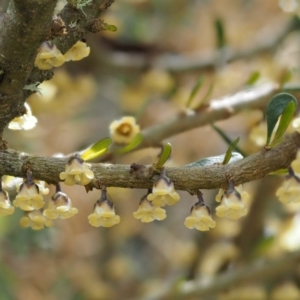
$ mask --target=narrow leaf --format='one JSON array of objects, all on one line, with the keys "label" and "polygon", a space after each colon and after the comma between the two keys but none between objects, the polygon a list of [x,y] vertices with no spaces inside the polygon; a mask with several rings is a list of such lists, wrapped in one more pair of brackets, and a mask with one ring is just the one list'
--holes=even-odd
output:
[{"label": "narrow leaf", "polygon": [[[193,162],[184,166],[189,168],[192,167],[196,167],[207,166],[217,164],[222,164],[224,160],[225,156],[225,154],[223,154],[221,155],[204,158],[195,162]],[[228,163],[228,164],[239,160],[243,159],[243,157],[240,153],[236,152],[232,152],[232,155]]]},{"label": "narrow leaf", "polygon": [[117,31],[117,27],[115,25],[104,23],[103,25],[104,29],[112,32],[116,32]]},{"label": "narrow leaf", "polygon": [[203,105],[207,103],[210,98],[211,95],[214,87],[214,84],[215,83],[211,82],[208,89],[206,93],[197,106],[197,107],[194,108],[195,111],[198,111]]},{"label": "narrow leaf", "polygon": [[224,165],[228,164],[228,163],[230,160],[232,156],[232,153],[238,143],[240,139],[240,137],[239,137],[231,143],[227,150],[225,154],[224,159],[222,163]]},{"label": "narrow leaf", "polygon": [[223,21],[221,19],[217,18],[215,21],[215,27],[217,43],[217,47],[218,49],[223,48],[226,44],[225,34],[224,25]]},{"label": "narrow leaf", "polygon": [[255,71],[251,73],[245,85],[247,86],[251,86],[255,84],[260,77],[260,72],[256,71]]},{"label": "narrow leaf", "polygon": [[172,148],[170,143],[168,143],[164,145],[160,156],[158,161],[156,165],[156,169],[157,167],[158,169],[162,167],[168,159],[169,158],[171,154]]},{"label": "narrow leaf", "polygon": [[100,140],[91,146],[87,149],[82,152],[81,157],[84,160],[90,160],[99,156],[105,153],[108,149],[112,142],[111,138],[107,137]]},{"label": "narrow leaf", "polygon": [[140,133],[138,133],[131,142],[127,145],[114,151],[117,154],[122,154],[127,153],[133,150],[138,147],[140,143],[141,143],[143,139],[143,135]]},{"label": "narrow leaf", "polygon": [[[225,132],[215,125],[213,124],[211,124],[211,126],[223,139],[228,145],[231,145],[233,141],[229,138]],[[237,152],[241,153],[244,157],[247,156],[236,144],[235,148]]]},{"label": "narrow leaf", "polygon": [[292,120],[297,106],[292,102],[289,102],[286,106],[281,116],[278,127],[272,142],[271,144],[271,148],[272,147],[281,142],[282,140],[283,135]]},{"label": "narrow leaf", "polygon": [[[267,126],[267,145],[271,147],[277,144],[281,141],[283,135],[292,119],[295,112],[297,108],[298,103],[295,97],[290,94],[286,93],[281,93],[274,96],[270,101],[268,105],[266,110]],[[279,125],[272,143],[270,143],[272,134],[276,125],[280,115],[281,115],[281,119]]]},{"label": "narrow leaf", "polygon": [[202,86],[204,81],[204,77],[202,76],[200,77],[199,77],[195,85],[192,90],[187,102],[186,105],[187,108],[190,108],[192,102]]}]

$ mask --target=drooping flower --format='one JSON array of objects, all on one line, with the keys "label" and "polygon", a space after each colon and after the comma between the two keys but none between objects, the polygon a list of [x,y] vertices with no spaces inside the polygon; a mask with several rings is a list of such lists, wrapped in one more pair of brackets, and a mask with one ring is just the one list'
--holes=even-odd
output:
[{"label": "drooping flower", "polygon": [[121,120],[116,120],[111,123],[109,127],[110,133],[112,139],[115,143],[124,144],[129,144],[140,131],[140,127],[136,123],[136,121],[134,117],[127,116],[120,119]]},{"label": "drooping flower", "polygon": [[201,192],[199,191],[197,195],[199,200],[196,204],[192,206],[190,214],[185,220],[184,224],[187,228],[191,229],[195,228],[198,230],[203,231],[207,231],[211,228],[213,228],[216,226],[216,222],[212,219],[210,210],[208,206],[204,203],[203,197]]},{"label": "drooping flower", "polygon": [[29,105],[25,102],[24,105],[26,109],[26,113],[24,115],[15,118],[9,123],[8,128],[12,130],[29,130],[35,127],[37,122],[37,118],[33,116]]},{"label": "drooping flower", "polygon": [[65,59],[65,61],[71,61],[69,60],[76,61],[80,60],[86,57],[90,54],[90,47],[87,47],[86,43],[82,41],[77,41],[77,43],[72,46],[64,55]]},{"label": "drooping flower", "polygon": [[12,205],[11,207],[11,202],[10,202],[8,194],[4,191],[3,191],[2,187],[2,183],[0,180],[0,216],[5,216],[13,214],[15,209]]},{"label": "drooping flower", "polygon": [[300,181],[299,177],[296,176],[290,168],[290,175],[287,176],[280,187],[276,190],[276,195],[281,202],[284,203],[291,203],[291,202],[295,203],[299,203],[300,201]]},{"label": "drooping flower", "polygon": [[237,187],[234,187],[234,184],[232,180],[230,182],[229,188],[226,190],[221,199],[221,203],[216,209],[216,215],[221,218],[225,217],[231,219],[237,219],[247,214],[247,208],[244,202],[245,201],[247,201],[249,197],[248,193],[244,192],[241,185]]},{"label": "drooping flower", "polygon": [[63,180],[66,185],[73,185],[77,184],[82,185],[87,185],[94,178],[94,174],[90,169],[89,167],[80,156],[81,155],[77,153],[71,157],[68,161],[67,165],[65,167],[65,172],[61,172],[60,175],[60,179]]},{"label": "drooping flower", "polygon": [[147,198],[154,206],[158,206],[162,207],[166,205],[171,205],[175,204],[180,200],[180,196],[179,195],[174,189],[174,185],[172,181],[168,178],[165,170],[163,170],[160,176],[155,182],[152,189],[152,193],[148,194]]},{"label": "drooping flower", "polygon": [[115,213],[115,209],[113,204],[107,197],[106,191],[104,188],[102,191],[101,199],[97,201],[94,207],[94,212],[88,216],[89,223],[93,226],[96,227],[111,227],[119,223],[120,221],[120,216],[116,215]]},{"label": "drooping flower", "polygon": [[54,67],[58,67],[65,63],[65,58],[63,54],[57,48],[55,45],[48,42],[44,42],[40,47],[34,64],[37,67],[41,70],[48,70],[53,68]]},{"label": "drooping flower", "polygon": [[14,201],[13,202],[14,206],[19,207],[23,210],[26,211],[32,211],[37,209],[41,209],[44,205],[45,203],[42,196],[39,192],[39,190],[38,185],[33,182],[31,172],[27,172],[27,178],[25,182],[20,185],[19,191]]},{"label": "drooping flower", "polygon": [[78,209],[73,207],[70,198],[64,193],[60,191],[60,187],[58,183],[56,192],[51,198],[51,199],[48,204],[48,208],[44,210],[43,215],[52,220],[53,219],[61,218],[62,219],[66,219],[71,217],[78,213]]},{"label": "drooping flower", "polygon": [[53,223],[52,221],[48,219],[42,214],[41,210],[32,210],[34,211],[27,212],[26,211],[25,216],[20,219],[20,226],[24,228],[29,227],[30,227],[34,230],[40,230],[44,228],[45,226],[47,227],[51,227]]},{"label": "drooping flower", "polygon": [[145,222],[146,223],[151,222],[155,220],[164,220],[166,217],[166,211],[160,207],[156,206],[153,206],[150,201],[147,200],[146,197],[143,197],[140,202],[139,207],[137,211],[133,213],[134,218],[139,219],[141,219],[141,222]]}]

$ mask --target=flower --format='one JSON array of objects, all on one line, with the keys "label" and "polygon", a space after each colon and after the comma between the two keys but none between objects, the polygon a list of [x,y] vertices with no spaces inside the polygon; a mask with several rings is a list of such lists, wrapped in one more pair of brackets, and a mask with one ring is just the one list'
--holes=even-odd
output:
[{"label": "flower", "polygon": [[5,191],[1,190],[0,191],[0,214],[1,216],[5,216],[13,214],[15,209],[12,205],[11,207],[11,203],[9,199],[8,195]]},{"label": "flower", "polygon": [[166,217],[166,211],[160,207],[154,206],[146,199],[146,196],[145,198],[141,200],[139,207],[137,211],[133,213],[134,218],[139,219],[141,219],[141,221],[146,223],[151,222],[154,220],[164,220]]},{"label": "flower", "polygon": [[32,211],[36,209],[39,209],[43,207],[45,203],[42,196],[39,192],[39,190],[38,185],[31,181],[26,180],[23,184],[21,184],[18,194],[13,202],[14,206],[19,207],[23,210],[28,211]]},{"label": "flower", "polygon": [[46,184],[45,181],[38,180],[34,180],[34,183],[38,186],[39,190],[39,194],[40,193],[44,195],[47,195],[49,192],[49,188],[46,188],[45,185]]},{"label": "flower", "polygon": [[190,217],[189,215],[185,220],[184,224],[187,228],[191,229],[196,228],[197,230],[204,231],[208,231],[210,228],[214,228],[216,226],[216,222],[212,219],[210,210],[208,206],[203,203],[199,202],[197,202],[191,209]]},{"label": "flower", "polygon": [[90,169],[89,167],[80,156],[80,154],[76,153],[75,155],[70,158],[66,166],[65,167],[65,172],[61,172],[60,175],[60,179],[63,180],[66,185],[73,185],[77,184],[82,185],[87,185],[94,178],[94,174]]},{"label": "flower", "polygon": [[53,45],[48,42],[43,42],[39,49],[39,51],[37,57],[36,57],[34,65],[40,69],[41,70],[48,70],[53,68],[54,67],[58,67],[65,63],[65,58],[63,54],[57,48],[53,43]]},{"label": "flower", "polygon": [[99,226],[107,227],[111,227],[119,223],[120,221],[120,216],[119,216],[115,214],[115,210],[113,205],[108,199],[104,198],[96,202],[94,209],[94,212],[88,216],[88,219],[90,224],[95,227],[101,227]]},{"label": "flower", "polygon": [[110,133],[112,140],[116,143],[125,144],[129,144],[140,131],[140,127],[136,123],[136,121],[134,117],[127,116],[120,119],[121,120],[116,120],[111,123],[109,127]]},{"label": "flower", "polygon": [[70,198],[64,193],[60,191],[57,191],[52,197],[50,201],[49,200],[48,208],[44,210],[43,215],[52,220],[53,219],[61,218],[62,219],[66,219],[71,217],[78,213],[78,209],[73,207]]},{"label": "flower", "polygon": [[26,212],[25,216],[20,219],[20,226],[24,228],[26,227],[30,227],[34,230],[40,230],[44,228],[44,226],[49,227],[51,227],[53,223],[52,221],[47,219],[42,213],[40,210],[32,210],[34,211]]},{"label": "flower", "polygon": [[14,118],[10,123],[9,122],[8,128],[12,130],[29,130],[35,127],[37,122],[37,118],[33,116],[29,105],[25,102],[24,104],[26,111],[26,113],[19,117]]},{"label": "flower", "polygon": [[152,189],[152,193],[148,194],[147,199],[152,202],[153,206],[160,206],[162,207],[166,205],[172,205],[178,202],[180,198],[179,194],[174,190],[174,185],[172,181],[167,177],[165,170],[163,170],[161,175],[155,182]]},{"label": "flower", "polygon": [[298,177],[294,176],[288,176],[283,182],[281,186],[277,189],[276,194],[280,202],[285,203],[291,203],[291,202],[295,203],[299,203],[300,201],[300,180]]},{"label": "flower", "polygon": [[231,219],[237,219],[247,214],[247,209],[244,202],[248,200],[249,196],[248,192],[243,191],[242,186],[234,187],[233,182],[234,181],[230,181],[230,183],[229,187],[224,193],[221,198],[221,203],[216,209],[216,215],[221,218],[225,217]]},{"label": "flower", "polygon": [[267,129],[267,125],[266,122],[262,122],[260,123],[254,127],[252,129],[249,135],[249,139],[253,142],[258,146],[265,146],[266,144]]},{"label": "flower", "polygon": [[77,41],[77,43],[72,46],[64,55],[65,61],[71,61],[69,60],[76,61],[80,60],[86,57],[90,54],[90,47],[87,47],[86,43],[81,41]]}]

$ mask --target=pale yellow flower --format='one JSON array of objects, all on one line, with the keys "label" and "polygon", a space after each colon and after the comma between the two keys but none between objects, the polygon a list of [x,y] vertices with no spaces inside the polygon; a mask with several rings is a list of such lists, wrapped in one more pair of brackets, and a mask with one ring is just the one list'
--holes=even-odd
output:
[{"label": "pale yellow flower", "polygon": [[185,220],[184,224],[187,228],[191,229],[195,228],[198,230],[203,231],[207,231],[211,228],[213,228],[216,226],[216,222],[212,219],[210,211],[208,206],[199,202],[198,202],[192,207],[190,216],[188,216]]},{"label": "pale yellow flower", "polygon": [[58,67],[65,63],[65,58],[63,54],[57,48],[55,45],[51,45],[49,42],[45,42],[40,46],[34,65],[37,67],[42,70],[48,70],[53,68],[54,67]]},{"label": "pale yellow flower", "polygon": [[71,47],[64,55],[65,59],[65,61],[71,61],[69,60],[76,61],[80,60],[86,57],[90,54],[90,47],[87,47],[86,43],[81,41],[76,41],[78,42]]},{"label": "pale yellow flower", "polygon": [[111,123],[109,127],[110,133],[110,135],[112,139],[115,143],[124,144],[129,144],[140,131],[140,127],[136,123],[135,117],[131,117],[127,116],[120,119],[121,120],[116,120]]},{"label": "pale yellow flower", "polygon": [[30,227],[34,230],[40,230],[44,228],[45,226],[47,227],[51,227],[53,223],[44,216],[40,210],[33,210],[35,211],[27,212],[26,212],[25,216],[20,219],[20,226],[24,228],[26,227]]},{"label": "pale yellow flower", "polygon": [[179,195],[174,189],[174,185],[172,181],[167,177],[165,172],[164,170],[162,174],[154,184],[152,189],[152,193],[148,194],[147,198],[154,206],[158,206],[162,207],[166,205],[171,205],[175,204],[180,200],[180,196]]},{"label": "pale yellow flower", "polygon": [[247,201],[249,197],[248,193],[243,191],[241,185],[239,186],[234,188],[232,183],[231,183],[228,189],[223,195],[221,199],[221,203],[216,209],[216,215],[221,218],[225,217],[231,219],[237,219],[247,214],[247,209],[245,204],[244,201]]},{"label": "pale yellow flower", "polygon": [[26,109],[26,113],[24,115],[15,118],[9,123],[8,128],[12,130],[29,130],[35,127],[37,122],[37,118],[33,116],[29,105],[25,102],[24,105]]},{"label": "pale yellow flower", "polygon": [[113,205],[107,198],[106,200],[102,200],[98,201],[97,202],[94,208],[94,212],[88,216],[89,223],[93,226],[96,227],[101,227],[99,226],[107,227],[111,227],[119,223],[120,221],[120,216],[119,216],[115,214],[115,210]]},{"label": "pale yellow flower", "polygon": [[32,211],[36,209],[39,209],[43,207],[45,203],[41,194],[39,194],[39,189],[38,187],[34,182],[28,183],[25,181],[20,187],[19,191],[14,201],[13,202],[14,206],[19,207],[23,210],[28,211]]},{"label": "pale yellow flower", "polygon": [[265,121],[260,123],[251,129],[249,136],[249,139],[253,142],[258,146],[261,147],[266,145],[267,129],[267,124]]},{"label": "pale yellow flower", "polygon": [[283,182],[281,186],[277,189],[276,194],[279,200],[283,203],[291,203],[291,202],[295,203],[299,203],[300,201],[300,183],[299,179],[293,176],[288,176]]},{"label": "pale yellow flower", "polygon": [[53,195],[48,204],[48,208],[44,210],[43,215],[52,220],[53,219],[61,218],[62,219],[66,219],[71,217],[78,213],[78,209],[73,207],[70,199],[66,194],[59,191]]},{"label": "pale yellow flower", "polygon": [[86,185],[91,182],[91,181],[94,177],[94,173],[91,171],[89,167],[80,156],[79,154],[76,154],[70,158],[66,166],[65,167],[65,172],[61,172],[60,175],[60,179],[63,180],[66,185],[73,185],[77,184],[82,185]]},{"label": "pale yellow flower", "polygon": [[140,203],[139,207],[137,211],[133,213],[134,218],[139,219],[141,219],[141,222],[145,222],[146,223],[151,222],[154,220],[164,220],[166,217],[166,211],[160,207],[154,206],[146,199],[143,199]]},{"label": "pale yellow flower", "polygon": [[13,214],[15,209],[12,205],[11,207],[11,203],[9,199],[8,195],[5,191],[1,190],[0,193],[0,216],[5,216]]}]

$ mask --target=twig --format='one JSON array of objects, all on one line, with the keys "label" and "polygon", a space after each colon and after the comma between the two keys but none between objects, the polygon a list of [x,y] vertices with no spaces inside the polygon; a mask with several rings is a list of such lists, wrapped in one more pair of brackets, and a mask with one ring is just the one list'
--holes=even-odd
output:
[{"label": "twig", "polygon": [[[212,189],[228,186],[228,178],[234,179],[236,185],[261,178],[272,172],[283,168],[287,168],[295,157],[297,151],[300,146],[300,135],[296,132],[289,136],[280,144],[274,148],[268,151],[264,149],[257,153],[240,160],[227,165],[214,165],[198,167],[186,167],[166,168],[167,174],[173,181],[176,189],[181,190]],[[60,181],[59,176],[60,172],[64,171],[67,158],[62,158],[35,156],[29,155],[12,150],[4,150],[0,152],[0,174],[20,177],[24,177],[28,168],[32,171],[34,178],[45,181],[49,183],[56,183]],[[133,172],[129,165],[115,165],[111,164],[93,163],[91,166],[97,180],[91,183],[89,187],[99,187],[99,181],[107,187],[139,188],[146,189],[151,188],[153,184],[153,178],[149,178],[152,171],[152,166],[142,166],[140,172]]]},{"label": "twig", "polygon": [[274,25],[263,30],[261,30],[259,34],[251,40],[251,46],[247,46],[240,50],[231,49],[229,48],[213,51],[207,54],[202,54],[196,57],[190,57],[181,55],[167,54],[162,54],[152,58],[149,62],[149,55],[132,55],[125,53],[116,52],[108,53],[104,56],[105,62],[115,67],[131,68],[141,69],[147,67],[159,68],[175,72],[192,71],[207,68],[215,67],[217,62],[222,58],[222,61],[229,62],[240,59],[251,57],[265,51],[271,51],[275,49],[290,32],[299,29],[299,22],[297,19],[293,19],[285,25],[274,31]]}]

